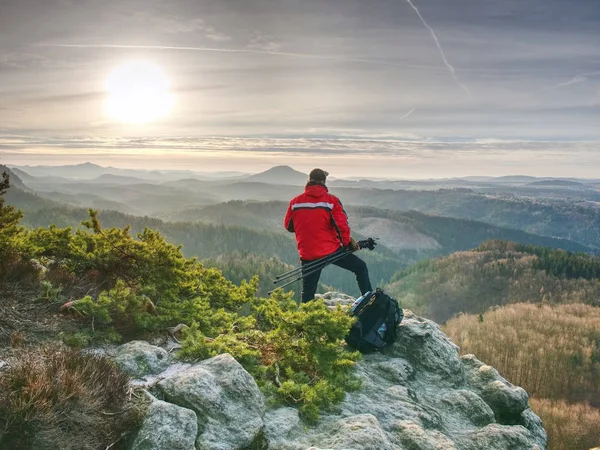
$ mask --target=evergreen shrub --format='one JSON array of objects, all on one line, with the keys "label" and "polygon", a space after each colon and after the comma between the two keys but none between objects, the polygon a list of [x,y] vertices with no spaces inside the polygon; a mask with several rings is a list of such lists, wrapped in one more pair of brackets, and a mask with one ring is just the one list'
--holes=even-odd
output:
[{"label": "evergreen shrub", "polygon": [[224,352],[230,353],[253,375],[261,388],[273,402],[299,406],[301,416],[309,422],[317,421],[320,410],[330,408],[343,400],[345,392],[358,389],[360,384],[351,369],[359,357],[358,353],[345,350],[342,341],[350,328],[353,319],[340,309],[330,311],[321,300],[298,305],[292,299],[292,295],[277,291],[271,298],[260,298],[252,301],[250,315],[241,323],[234,323],[230,330],[213,338],[205,335],[197,325],[189,330],[182,346],[181,356],[189,358],[208,358]]}]

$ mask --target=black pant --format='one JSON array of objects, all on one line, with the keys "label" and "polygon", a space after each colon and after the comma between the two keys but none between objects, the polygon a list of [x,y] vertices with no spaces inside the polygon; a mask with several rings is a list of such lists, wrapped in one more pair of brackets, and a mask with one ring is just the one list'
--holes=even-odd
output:
[{"label": "black pant", "polygon": [[[366,263],[361,259],[352,253],[333,263],[331,263],[337,266],[350,271],[354,273],[360,290],[362,294],[372,290],[371,284],[369,278],[368,269]],[[302,279],[302,292],[301,297],[303,303],[313,300],[316,291],[321,272],[320,268]],[[301,263],[304,266],[312,261],[307,260],[302,260]],[[310,268],[306,272],[313,272]]]}]

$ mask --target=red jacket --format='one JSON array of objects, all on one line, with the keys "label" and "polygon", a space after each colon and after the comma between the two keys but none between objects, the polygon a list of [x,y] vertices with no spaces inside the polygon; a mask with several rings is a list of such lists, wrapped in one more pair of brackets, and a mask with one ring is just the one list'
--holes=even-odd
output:
[{"label": "red jacket", "polygon": [[323,185],[312,185],[308,184],[305,189],[304,193],[291,200],[284,221],[285,228],[291,232],[295,232],[298,251],[302,260],[314,260],[328,255],[336,251],[341,247],[350,244],[350,230],[346,214],[341,203],[338,198],[328,193],[327,187]]}]

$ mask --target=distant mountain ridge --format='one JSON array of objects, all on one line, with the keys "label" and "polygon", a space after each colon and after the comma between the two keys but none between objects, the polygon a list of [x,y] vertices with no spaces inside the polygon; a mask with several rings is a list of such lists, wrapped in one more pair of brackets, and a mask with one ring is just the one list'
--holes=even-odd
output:
[{"label": "distant mountain ridge", "polygon": [[45,177],[49,176],[65,178],[75,180],[92,180],[107,175],[138,178],[144,180],[154,180],[158,183],[162,181],[170,181],[188,178],[204,180],[219,178],[226,179],[239,179],[244,178],[247,174],[235,171],[230,171],[210,173],[203,174],[192,170],[164,170],[130,169],[120,168],[109,166],[105,167],[89,162],[80,164],[56,166],[13,166],[20,171],[34,177]]},{"label": "distant mountain ridge", "polygon": [[248,177],[243,181],[250,182],[256,182],[272,184],[289,185],[304,185],[307,181],[309,175],[298,171],[289,166],[282,165],[273,167],[263,172]]},{"label": "distant mountain ridge", "polygon": [[583,187],[587,186],[583,183],[568,180],[564,179],[550,179],[548,180],[541,180],[529,183],[528,182],[528,186],[540,186],[545,187],[543,186],[552,187]]},{"label": "distant mountain ridge", "polygon": [[118,175],[107,173],[90,180],[91,183],[101,183],[112,184],[110,183],[121,185],[138,184],[147,183],[149,180],[130,176]]},{"label": "distant mountain ridge", "polygon": [[[600,191],[587,180],[580,180],[585,186],[530,186],[525,183],[511,182],[492,182],[476,185],[458,181],[449,184],[430,182],[413,185],[409,182],[389,182],[332,180],[328,184],[330,192],[343,200],[345,206],[370,206],[387,210],[409,211],[414,210],[427,214],[473,220],[507,228],[517,229],[538,235],[568,239],[600,251]],[[106,176],[98,180],[58,178],[53,171],[41,177],[23,180],[27,187],[42,196],[80,206],[106,207],[110,201],[116,209],[138,215],[148,215],[172,220],[178,211],[192,210],[202,205],[221,203],[233,200],[272,201],[288,201],[302,192],[307,176],[288,166],[278,166],[261,173],[240,178],[203,178],[190,172],[136,171],[120,171],[118,175],[145,179],[145,183],[113,182],[105,183]],[[89,164],[84,166],[96,171],[99,166]],[[436,245],[432,242],[421,241],[424,246]],[[92,196],[95,200],[93,204],[85,204]]]}]

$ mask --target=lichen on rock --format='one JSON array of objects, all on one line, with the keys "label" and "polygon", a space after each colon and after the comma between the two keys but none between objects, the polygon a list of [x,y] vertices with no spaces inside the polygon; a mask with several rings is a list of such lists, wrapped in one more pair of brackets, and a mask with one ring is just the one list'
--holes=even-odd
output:
[{"label": "lichen on rock", "polygon": [[158,384],[158,388],[167,401],[192,410],[196,413],[198,421],[198,434],[195,445],[198,450],[221,450],[249,447],[262,431],[264,426],[263,418],[265,411],[264,398],[255,381],[234,358],[227,354],[222,354],[201,362],[164,379]]},{"label": "lichen on rock", "polygon": [[170,363],[170,358],[168,352],[160,347],[154,346],[144,341],[132,341],[118,347],[114,362],[126,373],[132,377],[137,378],[142,378],[145,376],[159,374],[168,368]]},{"label": "lichen on rock", "polygon": [[[228,354],[223,354],[168,375],[157,384],[157,391],[165,400],[195,413],[197,422],[196,450],[254,449],[293,450],[319,449],[462,450],[490,449],[495,450],[544,450],[547,446],[546,433],[539,418],[528,407],[528,398],[525,391],[502,378],[497,371],[471,355],[460,357],[458,348],[435,323],[407,311],[398,333],[397,342],[380,353],[366,354],[355,366],[355,373],[362,383],[361,389],[347,394],[341,404],[323,412],[321,420],[311,427],[301,421],[297,409],[288,406],[265,408],[265,401],[253,378]],[[330,293],[328,299],[334,308],[336,296]]]},{"label": "lichen on rock", "polygon": [[477,392],[493,410],[497,420],[501,423],[512,424],[518,422],[522,413],[528,408],[528,396],[525,390],[510,383],[501,376],[496,369],[481,362],[474,355],[465,355],[461,359],[465,368],[466,376],[470,388]]},{"label": "lichen on rock", "polygon": [[148,409],[143,423],[134,440],[131,450],[194,450],[198,427],[196,414],[192,410],[180,407],[157,399],[153,399]]},{"label": "lichen on rock", "polygon": [[[356,373],[362,381],[361,390],[347,394],[338,410],[324,415],[318,426],[305,428],[272,426],[270,421],[282,416],[283,410],[270,410],[265,417],[266,433],[270,448],[282,450],[314,449],[372,449],[435,450],[446,449],[465,450],[490,448],[499,450],[546,449],[546,434],[539,419],[527,406],[526,393],[503,379],[492,367],[475,374],[484,364],[469,356],[460,358],[459,349],[441,330],[435,323],[405,311],[405,318],[400,326],[397,343],[382,352],[366,355],[356,366]],[[508,425],[507,416],[514,422]]]}]

